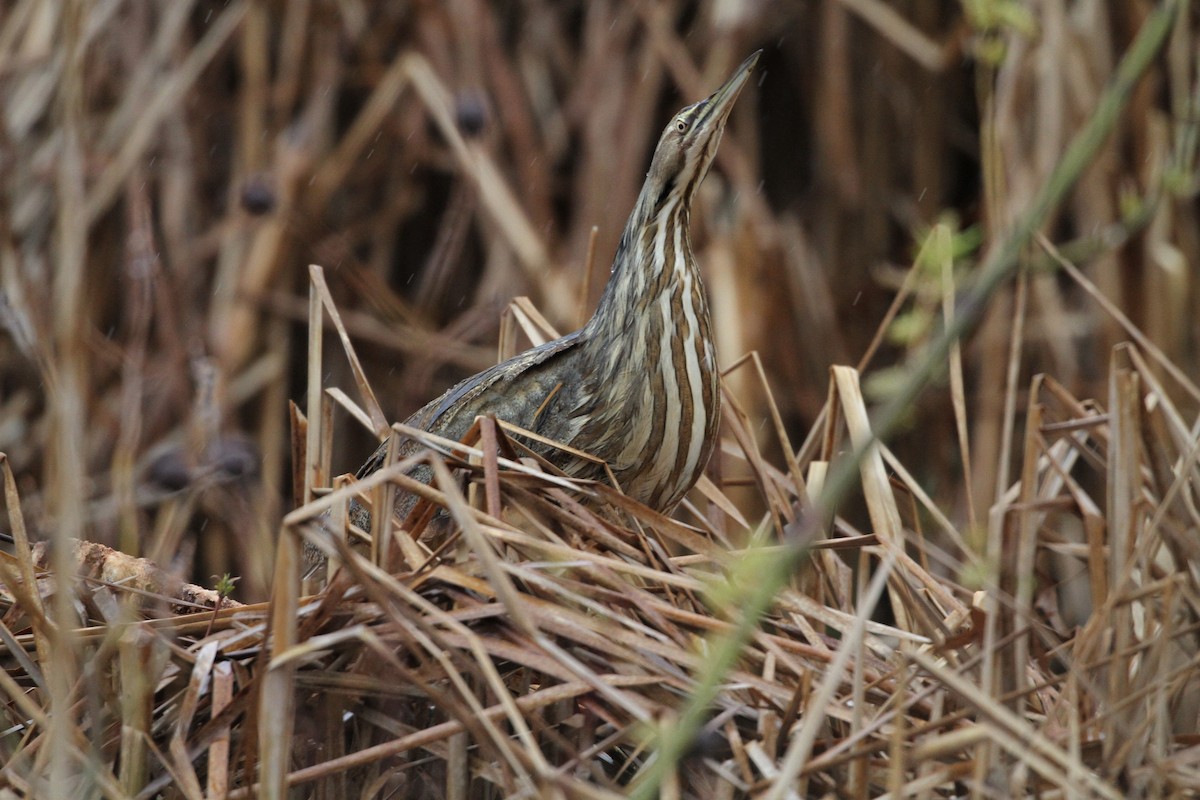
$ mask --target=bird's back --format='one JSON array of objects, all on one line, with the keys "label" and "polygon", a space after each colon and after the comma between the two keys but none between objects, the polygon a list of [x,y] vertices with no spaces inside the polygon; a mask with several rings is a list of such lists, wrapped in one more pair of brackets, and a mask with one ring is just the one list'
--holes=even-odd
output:
[{"label": "bird's back", "polygon": [[[410,416],[405,424],[456,442],[464,437],[478,416],[491,414],[513,425],[550,436],[554,427],[548,411],[556,394],[573,381],[571,355],[577,348],[580,332],[576,332],[526,351],[460,382]],[[356,473],[361,478],[373,472],[383,465],[387,449],[386,441]],[[415,452],[419,445],[406,438],[398,450],[400,458]]]}]

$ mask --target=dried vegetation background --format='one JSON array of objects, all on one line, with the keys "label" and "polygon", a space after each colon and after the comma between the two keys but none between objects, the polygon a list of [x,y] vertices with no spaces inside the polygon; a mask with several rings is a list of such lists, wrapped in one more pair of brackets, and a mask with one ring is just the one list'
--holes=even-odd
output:
[{"label": "dried vegetation background", "polygon": [[[966,302],[982,260],[1014,231],[1099,103],[1118,62],[1160,10],[1146,0],[826,0],[806,2],[481,2],[5,0],[0,6],[0,429],[12,554],[0,554],[0,797],[699,797],[1171,797],[1200,792],[1199,390],[1198,18],[1185,4],[1165,3],[1176,23],[1075,184],[985,307]],[[416,531],[379,529],[372,554],[336,549],[342,577],[317,596],[299,596],[293,560],[301,539],[333,546],[307,523],[356,489],[314,499],[313,488],[360,464],[381,431],[457,379],[590,314],[661,125],[761,47],[759,82],[742,95],[692,223],[727,377],[724,443],[705,480],[674,521],[633,506],[608,490],[545,477],[488,422],[449,462],[473,478],[465,492],[447,470],[425,495],[453,520],[450,539],[434,547]],[[882,446],[869,451],[829,516],[811,513],[828,476],[871,439],[872,417],[962,314],[980,316]],[[773,563],[793,564],[800,546],[809,554],[779,593],[755,592]],[[395,467],[362,486],[380,503],[405,478]],[[343,325],[344,338],[309,336],[308,322]]]}]

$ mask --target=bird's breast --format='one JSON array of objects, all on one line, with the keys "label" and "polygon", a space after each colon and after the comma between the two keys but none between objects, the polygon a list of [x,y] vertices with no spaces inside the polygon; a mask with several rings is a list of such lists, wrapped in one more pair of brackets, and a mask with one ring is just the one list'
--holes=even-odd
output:
[{"label": "bird's breast", "polygon": [[708,312],[698,277],[688,270],[657,294],[619,335],[606,338],[591,360],[594,371],[582,381],[591,388],[580,407],[582,423],[573,445],[606,461],[626,494],[658,510],[671,510],[697,481],[714,449],[719,415],[719,380]]}]

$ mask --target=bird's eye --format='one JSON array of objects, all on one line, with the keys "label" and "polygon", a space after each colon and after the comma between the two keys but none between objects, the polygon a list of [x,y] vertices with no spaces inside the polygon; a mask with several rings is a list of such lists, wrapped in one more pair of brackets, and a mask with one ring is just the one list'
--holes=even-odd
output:
[{"label": "bird's eye", "polygon": [[675,126],[676,131],[681,134],[686,133],[688,130],[689,126],[687,121],[681,119],[676,121]]}]

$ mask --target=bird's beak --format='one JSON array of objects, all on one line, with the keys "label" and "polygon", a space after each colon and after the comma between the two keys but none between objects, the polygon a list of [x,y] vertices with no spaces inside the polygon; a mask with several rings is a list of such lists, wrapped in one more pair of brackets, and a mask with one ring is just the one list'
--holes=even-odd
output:
[{"label": "bird's beak", "polygon": [[723,127],[737,98],[761,55],[760,49],[747,58],[735,71],[725,84],[721,87],[705,101],[705,110],[700,126],[704,128],[711,128],[719,130]]}]

